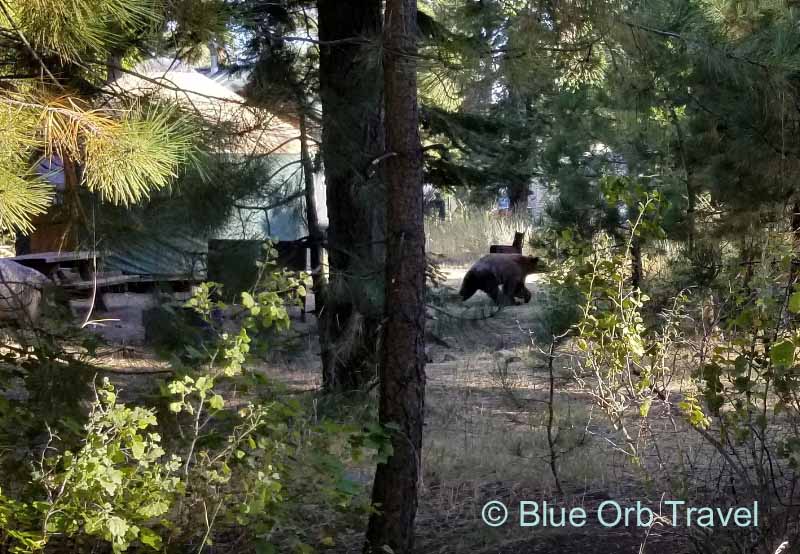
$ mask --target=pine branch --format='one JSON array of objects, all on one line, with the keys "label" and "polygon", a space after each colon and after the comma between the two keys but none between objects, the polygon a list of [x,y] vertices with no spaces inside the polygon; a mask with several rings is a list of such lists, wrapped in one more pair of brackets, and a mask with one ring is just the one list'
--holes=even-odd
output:
[{"label": "pine branch", "polygon": [[15,22],[8,9],[4,0],[0,0],[0,10],[6,18],[19,38],[23,43],[29,52],[52,81],[54,85],[63,91],[63,87],[51,72],[38,54],[32,47],[30,43]]},{"label": "pine branch", "polygon": [[667,38],[675,39],[702,49],[713,50],[724,54],[727,58],[746,63],[765,70],[772,70],[779,69],[785,71],[793,71],[793,68],[786,67],[779,65],[765,63],[744,56],[738,55],[708,43],[687,37],[681,34],[673,32],[661,30],[636,23],[623,20],[623,24],[631,28],[643,31]]}]

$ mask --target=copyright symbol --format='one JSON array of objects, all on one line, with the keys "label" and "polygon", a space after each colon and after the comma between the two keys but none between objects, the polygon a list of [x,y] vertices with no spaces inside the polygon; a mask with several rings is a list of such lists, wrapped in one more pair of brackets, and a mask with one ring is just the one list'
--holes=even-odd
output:
[{"label": "copyright symbol", "polygon": [[498,527],[503,525],[506,521],[508,517],[508,509],[502,502],[496,501],[490,501],[483,506],[482,513],[482,518],[485,524],[491,527]]}]

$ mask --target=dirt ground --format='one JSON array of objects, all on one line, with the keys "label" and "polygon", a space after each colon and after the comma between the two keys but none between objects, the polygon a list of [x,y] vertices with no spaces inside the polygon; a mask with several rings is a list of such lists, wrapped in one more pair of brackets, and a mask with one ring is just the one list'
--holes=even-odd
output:
[{"label": "dirt ground", "polygon": [[[593,516],[601,502],[612,498],[624,506],[642,500],[652,505],[660,500],[658,491],[647,489],[645,476],[605,444],[609,431],[599,421],[587,399],[570,390],[563,367],[556,377],[559,388],[556,394],[557,436],[559,452],[558,468],[564,493],[558,494],[550,467],[546,427],[548,375],[531,344],[529,331],[536,313],[536,291],[541,289],[539,276],[530,276],[527,285],[535,294],[530,304],[510,307],[498,313],[482,292],[463,304],[455,297],[464,269],[449,269],[446,286],[438,291],[442,309],[430,311],[428,346],[425,441],[423,455],[423,477],[417,523],[417,551],[421,554],[446,553],[526,554],[553,553],[689,553],[686,541],[668,528],[654,528],[648,535],[644,529],[620,527],[604,529]],[[112,313],[95,313],[94,318],[112,320],[103,333],[116,344],[99,361],[112,371],[113,379],[124,389],[123,396],[134,396],[153,379],[147,372],[167,372],[169,367],[141,345],[141,318],[134,309],[117,306]],[[295,329],[303,348],[278,352],[262,371],[299,389],[314,389],[320,385],[319,347],[313,316],[302,323],[295,313]],[[514,522],[517,511],[513,506],[524,500],[584,508],[590,515],[587,525],[580,528],[522,528]],[[492,529],[481,520],[481,509],[489,500],[500,500],[512,509],[507,525]],[[362,530],[340,540],[337,552],[361,552]],[[360,474],[358,478],[368,485],[372,475]]]}]

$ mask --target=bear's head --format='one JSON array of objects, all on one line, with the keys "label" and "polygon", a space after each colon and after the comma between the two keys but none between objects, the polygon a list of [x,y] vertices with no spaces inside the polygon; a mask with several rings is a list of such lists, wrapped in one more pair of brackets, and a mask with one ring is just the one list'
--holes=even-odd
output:
[{"label": "bear's head", "polygon": [[534,273],[540,270],[540,261],[538,257],[530,256],[520,256],[520,263],[526,275]]}]

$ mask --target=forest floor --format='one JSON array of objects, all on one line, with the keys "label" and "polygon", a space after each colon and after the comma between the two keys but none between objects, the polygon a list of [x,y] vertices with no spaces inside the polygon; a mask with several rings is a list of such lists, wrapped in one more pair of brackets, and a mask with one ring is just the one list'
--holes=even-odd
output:
[{"label": "forest floor", "polygon": [[[601,413],[592,413],[591,400],[573,390],[566,357],[555,363],[555,396],[557,468],[564,493],[558,494],[551,470],[547,436],[549,375],[544,356],[532,345],[530,331],[535,325],[537,291],[541,292],[540,275],[529,276],[527,286],[535,293],[531,302],[497,311],[482,292],[462,304],[456,294],[465,269],[455,267],[447,271],[448,280],[440,291],[441,306],[456,318],[434,312],[436,319],[429,322],[428,353],[426,397],[426,428],[423,455],[424,478],[417,524],[418,553],[542,554],[547,553],[687,553],[680,538],[633,527],[604,528],[597,520],[596,509],[605,500],[614,500],[623,506],[635,505],[637,499],[654,505],[660,495],[646,489],[640,470],[632,466],[626,456],[612,450],[604,439],[619,440],[605,425]],[[585,527],[520,527],[517,507],[522,500],[569,508],[582,507],[589,515]],[[509,507],[508,522],[493,529],[482,521],[482,507],[495,499]]]},{"label": "forest floor", "polygon": [[[642,464],[638,466],[611,445],[620,440],[586,396],[572,386],[566,357],[556,363],[554,403],[557,468],[563,491],[559,494],[552,475],[547,434],[549,383],[549,371],[531,345],[528,329],[534,324],[536,293],[530,304],[510,307],[498,312],[481,292],[462,305],[456,295],[464,269],[450,269],[445,287],[438,291],[442,312],[433,312],[428,328],[435,338],[428,341],[426,416],[423,457],[423,478],[417,522],[417,551],[421,554],[448,553],[524,554],[555,553],[689,553],[688,542],[671,527],[655,527],[651,531],[631,525],[606,528],[599,523],[595,515],[599,505],[610,498],[626,508],[640,501],[656,509],[664,494],[648,477],[646,467],[667,463],[670,456],[685,456],[686,448],[662,448],[642,453]],[[313,317],[304,323],[295,321],[302,346],[276,353],[262,368],[269,375],[299,389],[313,390],[320,385],[319,349]],[[169,367],[141,346],[128,346],[103,360],[128,398],[149,387],[148,371],[165,371]],[[589,515],[585,527],[520,527],[516,505],[525,500],[561,507],[583,507]],[[490,500],[499,500],[511,508],[507,524],[493,529],[481,520],[482,507]],[[363,529],[340,538],[338,552],[360,552]],[[702,466],[703,450],[690,444],[691,455],[680,463]],[[679,435],[670,416],[658,419],[663,431]],[[528,278],[528,287],[535,291],[541,288],[535,275]],[[356,476],[368,487],[372,475],[362,472]]]}]

